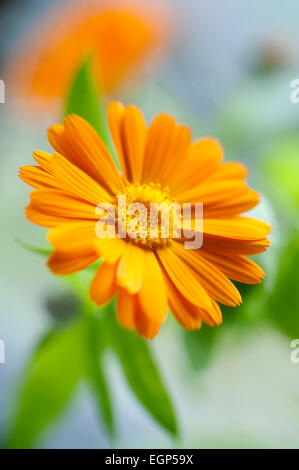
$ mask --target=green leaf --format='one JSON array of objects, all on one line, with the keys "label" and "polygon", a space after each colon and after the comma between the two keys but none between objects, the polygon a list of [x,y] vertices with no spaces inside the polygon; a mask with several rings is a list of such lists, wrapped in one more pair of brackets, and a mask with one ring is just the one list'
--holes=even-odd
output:
[{"label": "green leaf", "polygon": [[96,403],[98,407],[100,416],[103,420],[110,436],[113,437],[115,433],[115,425],[111,402],[103,364],[103,353],[106,346],[104,326],[96,314],[96,306],[90,300],[88,292],[91,280],[89,271],[86,270],[68,277],[68,279],[73,291],[80,299],[81,309],[81,313],[84,318],[84,347],[86,358],[86,370],[85,375],[96,399]]},{"label": "green leaf", "polygon": [[217,333],[218,335],[218,329],[210,327],[206,325],[202,325],[201,329],[196,331],[184,331],[184,337],[186,350],[190,361],[195,370],[200,370],[205,369],[209,365],[212,355],[215,344]]},{"label": "green leaf", "polygon": [[12,448],[31,448],[40,436],[53,421],[66,405],[84,372],[85,358],[83,350],[82,325],[80,321],[66,328],[47,334],[44,341],[42,341],[26,371],[21,395],[18,401],[19,405],[8,440],[7,447]]},{"label": "green leaf", "polygon": [[263,157],[262,164],[267,176],[265,183],[268,188],[270,196],[275,198],[276,207],[281,207],[283,211],[290,210],[293,206],[297,211],[299,207],[299,187],[298,183],[299,177],[299,162],[298,158],[299,148],[299,139],[297,129],[295,133],[289,133],[282,136],[280,135],[275,139],[271,141],[271,146]]},{"label": "green leaf", "polygon": [[27,250],[44,256],[48,256],[52,254],[53,250],[54,249],[49,248],[45,248],[36,246],[28,243],[19,238],[17,238],[16,241],[18,244]]},{"label": "green leaf", "polygon": [[282,332],[292,338],[299,338],[299,300],[298,277],[299,255],[299,235],[297,231],[290,236],[290,237],[284,248],[281,251],[279,266],[275,284],[271,294],[267,302],[266,306],[269,317]]},{"label": "green leaf", "polygon": [[76,74],[67,99],[65,109],[65,116],[72,114],[77,114],[89,122],[99,134],[102,139],[109,149],[111,145],[107,128],[105,114],[105,108],[104,103],[100,102],[99,93],[92,79],[91,66],[90,58],[89,58],[83,62],[83,63]]},{"label": "green leaf", "polygon": [[177,427],[175,413],[171,401],[163,383],[155,363],[152,357],[148,343],[134,332],[128,331],[121,327],[116,320],[113,304],[110,304],[106,309],[105,322],[109,336],[109,341],[117,356],[122,366],[124,373],[131,388],[135,395],[149,412],[166,430],[175,435],[177,434]]},{"label": "green leaf", "polygon": [[111,437],[113,437],[115,433],[115,425],[111,402],[107,383],[102,362],[105,345],[105,340],[103,336],[103,329],[99,319],[95,316],[90,316],[86,318],[86,341],[87,363],[87,376],[95,396],[97,405],[101,416]]}]

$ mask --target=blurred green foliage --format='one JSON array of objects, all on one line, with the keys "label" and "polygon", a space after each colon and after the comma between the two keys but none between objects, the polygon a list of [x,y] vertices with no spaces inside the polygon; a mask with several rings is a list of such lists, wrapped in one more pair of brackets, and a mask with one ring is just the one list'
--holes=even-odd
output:
[{"label": "blurred green foliage", "polygon": [[48,247],[39,247],[31,244],[19,238],[17,238],[16,241],[17,243],[27,250],[33,252],[31,253],[36,253],[42,255],[42,256],[46,255],[50,255],[52,252],[53,251],[51,247],[47,248]]},{"label": "blurred green foliage", "polygon": [[8,448],[27,448],[36,445],[45,431],[67,405],[80,381],[84,381],[90,386],[99,410],[99,414],[105,425],[108,433],[112,438],[115,434],[115,421],[109,386],[106,380],[104,354],[108,348],[116,355],[129,385],[136,397],[152,416],[169,432],[176,435],[177,427],[174,410],[167,391],[163,383],[147,342],[132,332],[125,331],[116,321],[113,303],[99,310],[89,303],[89,309],[81,312],[81,318],[62,328],[51,329],[45,336],[35,352],[23,377],[16,415],[13,420],[7,443]]},{"label": "blurred green foliage", "polygon": [[191,364],[195,370],[201,370],[206,368],[212,359],[213,351],[216,341],[218,330],[217,328],[210,328],[209,326],[203,325],[201,329],[193,331],[188,331],[184,332],[185,348]]},{"label": "blurred green foliage", "polygon": [[171,433],[176,435],[177,429],[175,414],[167,392],[163,384],[157,367],[151,354],[148,342],[141,338],[134,332],[130,332],[121,327],[116,320],[114,304],[112,302],[107,308],[105,318],[106,333],[108,331],[110,343],[120,362],[128,382],[135,395],[155,419],[166,429]]},{"label": "blurred green foliage", "polygon": [[76,76],[75,77],[66,101],[64,115],[76,114],[80,116],[90,123],[99,134],[106,145],[113,156],[114,154],[110,137],[106,121],[106,112],[104,100],[100,97],[95,84],[92,78],[90,58],[87,58],[79,68]]},{"label": "blurred green foliage", "polygon": [[64,115],[77,114],[86,120],[94,127],[105,141],[106,133],[105,114],[103,106],[99,106],[99,99],[97,91],[91,75],[90,59],[86,59],[79,68],[77,73],[71,86],[69,94],[66,101]]},{"label": "blurred green foliage", "polygon": [[293,339],[299,337],[299,293],[298,282],[299,278],[298,274],[299,260],[299,231],[293,231],[289,236],[283,248],[281,249],[278,270],[274,287],[271,293],[266,300],[265,305],[268,317],[276,326],[279,330]]},{"label": "blurred green foliage", "polygon": [[17,413],[8,438],[7,447],[12,448],[28,448],[34,445],[38,436],[53,420],[62,410],[66,405],[71,396],[74,389],[84,372],[84,350],[82,332],[82,325],[81,320],[63,330],[53,331],[44,338],[27,367],[23,378],[24,386],[18,401]]},{"label": "blurred green foliage", "polygon": [[[298,217],[299,203],[299,132],[295,131],[275,138],[271,145],[266,151],[265,157],[263,160],[263,172],[268,176],[266,182],[269,193],[282,214],[295,208]],[[288,211],[283,211],[287,207]]]}]

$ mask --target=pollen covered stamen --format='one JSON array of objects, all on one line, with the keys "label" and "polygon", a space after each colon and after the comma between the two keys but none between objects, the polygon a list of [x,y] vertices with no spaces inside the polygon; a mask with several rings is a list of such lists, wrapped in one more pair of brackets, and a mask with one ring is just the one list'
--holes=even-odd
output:
[{"label": "pollen covered stamen", "polygon": [[128,204],[139,202],[149,206],[150,203],[161,203],[165,202],[170,205],[173,200],[170,199],[169,188],[167,187],[162,188],[160,184],[151,183],[147,184],[132,183],[125,188],[125,192],[127,199]]},{"label": "pollen covered stamen", "polygon": [[180,237],[181,229],[181,219],[180,206],[174,199],[170,197],[169,188],[162,188],[160,184],[151,183],[147,184],[132,183],[126,187],[123,196],[118,196],[115,202],[116,218],[115,222],[119,237],[119,227],[125,227],[125,233],[122,237],[145,248],[152,248],[156,246],[166,246],[171,238],[176,237]]}]

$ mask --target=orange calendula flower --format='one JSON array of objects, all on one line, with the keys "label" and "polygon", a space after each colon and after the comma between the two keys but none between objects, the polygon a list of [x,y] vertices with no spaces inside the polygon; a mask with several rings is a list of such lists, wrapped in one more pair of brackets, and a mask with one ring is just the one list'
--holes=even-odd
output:
[{"label": "orange calendula flower", "polygon": [[[200,329],[202,321],[211,326],[218,325],[223,321],[218,302],[230,306],[241,304],[241,296],[230,279],[249,284],[260,283],[264,276],[263,269],[245,256],[263,252],[270,245],[266,237],[270,230],[269,224],[240,215],[258,204],[258,194],[246,185],[246,169],[239,163],[222,161],[223,151],[218,142],[211,138],[204,138],[192,143],[190,130],[166,114],[157,115],[148,128],[141,112],[134,106],[124,106],[113,101],[108,107],[108,123],[121,168],[120,172],[98,134],[86,121],[75,115],[68,116],[63,123],[52,126],[48,133],[49,140],[55,151],[54,155],[36,150],[33,156],[39,166],[23,166],[20,171],[21,178],[36,189],[31,193],[31,201],[26,210],[27,219],[35,223],[49,228],[48,239],[55,249],[47,264],[54,273],[63,275],[82,270],[100,258],[104,261],[94,276],[90,288],[91,299],[99,305],[105,304],[117,294],[117,314],[119,322],[126,328],[133,329],[146,338],[153,338],[164,321],[169,307],[177,320],[187,329]],[[116,213],[113,227],[108,217],[102,226],[114,228],[114,237],[100,238],[97,233],[97,224],[101,223],[99,216],[99,204],[115,208],[120,195],[126,196],[126,203],[142,203],[144,207],[163,202],[168,207],[172,204],[203,203],[203,242],[201,248],[187,249],[185,245],[186,235],[163,237],[163,225],[160,219],[157,233],[146,232],[132,239],[127,233],[132,218],[132,212],[125,211],[126,233],[121,236],[119,230],[120,213]],[[189,220],[179,219],[184,224],[194,226],[194,212],[190,212]]]},{"label": "orange calendula flower", "polygon": [[10,82],[15,83],[20,95],[27,98],[35,99],[36,104],[44,104],[48,105],[55,102],[59,98],[64,97],[73,79],[85,56],[91,56],[93,76],[101,91],[105,93],[110,93],[116,89],[136,71],[145,57],[163,43],[169,33],[165,15],[161,8],[157,11],[151,6],[129,0],[124,2],[119,1],[98,3],[89,1],[67,5],[56,9],[52,19],[48,19],[34,31],[34,37],[14,60],[10,67]]}]

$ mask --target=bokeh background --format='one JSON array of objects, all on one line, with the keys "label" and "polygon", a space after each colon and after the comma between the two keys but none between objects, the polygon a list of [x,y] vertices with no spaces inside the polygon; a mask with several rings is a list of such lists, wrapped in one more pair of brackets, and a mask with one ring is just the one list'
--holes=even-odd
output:
[{"label": "bokeh background", "polygon": [[[299,76],[299,3],[295,0],[254,0],[250,2],[205,0],[160,0],[171,19],[167,49],[155,64],[148,64],[142,76],[116,96],[124,101],[140,106],[149,121],[159,111],[167,111],[192,128],[194,137],[213,135],[223,143],[227,160],[243,161],[250,170],[249,183],[262,194],[262,203],[253,215],[272,223],[271,248],[258,259],[268,275],[263,285],[244,290],[244,303],[241,308],[224,310],[224,324],[217,329],[186,333],[170,316],[150,347],[175,409],[180,433],[175,439],[159,426],[135,398],[115,357],[108,352],[105,358],[105,368],[110,386],[118,431],[113,443],[108,437],[104,426],[99,419],[94,398],[84,383],[77,387],[68,404],[39,437],[33,446],[47,448],[139,448],[179,447],[194,448],[299,448],[299,365],[291,362],[291,340],[299,337],[299,250],[298,227],[299,203],[299,106],[290,102],[291,81]],[[45,114],[39,120],[30,110],[21,108],[10,84],[6,82],[6,104],[0,104],[0,164],[1,212],[0,251],[0,338],[5,342],[6,363],[0,365],[0,443],[4,446],[18,407],[26,366],[42,336],[53,326],[68,321],[77,310],[76,299],[70,296],[68,284],[50,274],[44,258],[25,249],[18,242],[18,238],[41,247],[45,242],[45,231],[30,224],[24,217],[24,207],[28,202],[29,188],[17,178],[17,170],[20,165],[31,164],[32,149],[49,150],[46,134],[47,126],[53,122],[53,116]],[[22,42],[51,8],[63,6],[64,1],[30,0],[0,1],[0,79],[5,77],[7,63],[15,57]],[[65,313],[62,319],[56,311]]]}]

